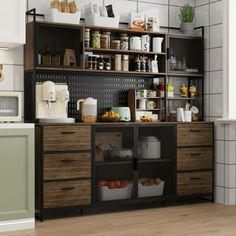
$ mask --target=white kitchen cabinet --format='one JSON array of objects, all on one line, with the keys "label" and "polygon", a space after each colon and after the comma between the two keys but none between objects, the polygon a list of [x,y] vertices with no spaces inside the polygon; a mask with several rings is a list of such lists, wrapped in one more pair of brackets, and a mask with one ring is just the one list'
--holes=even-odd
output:
[{"label": "white kitchen cabinet", "polygon": [[0,14],[0,47],[6,48],[10,48],[15,47],[21,45],[25,43],[25,20],[26,4],[26,0],[9,0],[5,1],[1,1]]}]

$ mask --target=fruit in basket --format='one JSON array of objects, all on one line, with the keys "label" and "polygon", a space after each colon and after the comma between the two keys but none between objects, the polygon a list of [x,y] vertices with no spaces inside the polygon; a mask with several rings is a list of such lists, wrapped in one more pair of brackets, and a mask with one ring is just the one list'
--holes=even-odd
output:
[{"label": "fruit in basket", "polygon": [[107,186],[107,181],[99,181],[97,185],[100,186]]},{"label": "fruit in basket", "polygon": [[102,116],[102,118],[119,118],[120,117],[119,113],[112,111],[108,111],[110,112],[106,111]]},{"label": "fruit in basket", "polygon": [[159,185],[161,183],[161,179],[159,178],[151,179],[153,178],[139,178],[139,183],[143,185],[144,186],[148,186]]},{"label": "fruit in basket", "polygon": [[129,183],[128,181],[121,181],[117,180],[113,181],[108,181],[102,180],[100,181],[96,184],[100,187],[102,187],[106,186],[110,189],[115,189],[124,188],[128,187]]}]

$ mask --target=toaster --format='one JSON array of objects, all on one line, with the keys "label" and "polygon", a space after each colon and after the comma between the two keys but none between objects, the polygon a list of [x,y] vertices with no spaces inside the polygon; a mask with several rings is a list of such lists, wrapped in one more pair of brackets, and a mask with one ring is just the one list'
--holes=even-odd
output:
[{"label": "toaster", "polygon": [[121,121],[131,121],[131,115],[130,108],[128,107],[112,107],[111,110],[112,111],[119,113],[120,117],[121,117],[120,120]]}]

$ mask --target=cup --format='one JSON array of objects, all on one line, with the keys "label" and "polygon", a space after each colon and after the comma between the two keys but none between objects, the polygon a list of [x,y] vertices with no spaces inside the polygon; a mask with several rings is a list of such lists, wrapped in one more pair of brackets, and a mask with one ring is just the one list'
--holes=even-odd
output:
[{"label": "cup", "polygon": [[149,97],[150,95],[150,90],[143,89],[145,90],[140,90],[140,97]]},{"label": "cup", "polygon": [[146,109],[146,107],[147,99],[140,99],[139,102],[139,109]]},{"label": "cup", "polygon": [[161,53],[162,51],[162,46],[163,38],[159,37],[153,37],[153,43],[152,41],[153,45],[153,52],[156,53]]},{"label": "cup", "polygon": [[156,91],[150,91],[150,97],[156,97],[157,94]]},{"label": "cup", "polygon": [[147,108],[148,109],[152,109],[156,108],[156,102],[152,101],[147,101],[147,106],[146,104]]}]

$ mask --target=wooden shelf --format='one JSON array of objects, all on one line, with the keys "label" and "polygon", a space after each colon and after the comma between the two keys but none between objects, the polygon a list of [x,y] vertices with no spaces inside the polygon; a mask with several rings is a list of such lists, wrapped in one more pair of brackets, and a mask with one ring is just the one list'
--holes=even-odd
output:
[{"label": "wooden shelf", "polygon": [[164,99],[160,97],[136,97],[135,99],[137,100],[146,99]]},{"label": "wooden shelf", "polygon": [[172,98],[168,98],[167,96],[167,100],[201,100],[204,98],[200,97],[193,97],[195,98],[188,97],[184,97],[176,96]]},{"label": "wooden shelf", "polygon": [[118,165],[131,164],[132,162],[132,158],[131,160],[123,161],[109,161],[99,162],[95,162],[95,164],[99,166],[110,165]]},{"label": "wooden shelf", "polygon": [[174,72],[168,72],[167,75],[168,76],[185,77],[202,77],[205,75],[198,73],[188,73],[182,72],[172,71]]},{"label": "wooden shelf", "polygon": [[165,53],[161,53],[147,52],[143,51],[127,50],[123,50],[111,49],[95,48],[85,48],[85,52],[92,52],[101,54],[105,53],[106,54],[132,54],[130,55],[137,54],[146,55],[150,55],[154,56],[155,55],[164,56],[167,54]]},{"label": "wooden shelf", "polygon": [[142,163],[157,163],[168,162],[172,162],[172,159],[171,158],[167,158],[153,159],[145,159],[139,158],[139,162]]},{"label": "wooden shelf", "polygon": [[136,109],[136,111],[160,111],[160,109]]}]

